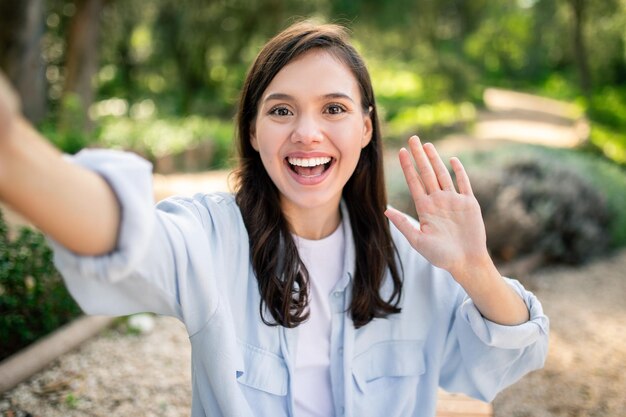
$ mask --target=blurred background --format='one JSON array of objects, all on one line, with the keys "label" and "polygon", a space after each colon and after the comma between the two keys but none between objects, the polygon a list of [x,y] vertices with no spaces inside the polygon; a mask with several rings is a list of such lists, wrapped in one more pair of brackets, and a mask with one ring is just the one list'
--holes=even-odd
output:
[{"label": "blurred background", "polygon": [[[396,159],[396,151],[412,133],[435,143],[444,155],[460,155],[468,169],[486,221],[490,250],[505,272],[517,277],[541,297],[554,325],[548,366],[499,396],[494,409],[499,416],[618,416],[626,411],[626,342],[624,333],[626,289],[626,107],[626,0],[401,0],[386,2],[374,0],[142,0],[0,0],[0,67],[20,94],[24,115],[63,152],[74,153],[87,146],[131,150],[154,162],[157,199],[170,194],[226,187],[226,175],[233,166],[233,116],[245,72],[264,42],[294,21],[305,18],[342,24],[351,29],[355,45],[365,58],[373,80],[385,138],[388,189],[391,203],[414,214]],[[33,230],[12,228],[11,218],[0,223],[0,360],[81,313],[60,284],[43,237]],[[76,408],[77,394],[61,405]]]},{"label": "blurred background", "polygon": [[404,141],[405,132],[417,129],[436,140],[439,132],[457,123],[472,122],[476,109],[482,107],[485,87],[505,87],[571,101],[592,120],[590,146],[618,163],[626,163],[626,14],[623,0],[592,2],[577,0],[462,1],[458,0],[337,1],[207,0],[147,0],[140,2],[109,0],[3,0],[0,4],[0,65],[22,95],[24,113],[60,147],[70,153],[84,146],[98,145],[133,148],[153,158],[209,140],[215,142],[215,154],[209,163],[213,166],[227,166],[235,102],[246,70],[265,40],[295,20],[306,17],[347,25],[353,32],[355,43],[368,62],[387,127],[387,139]]}]

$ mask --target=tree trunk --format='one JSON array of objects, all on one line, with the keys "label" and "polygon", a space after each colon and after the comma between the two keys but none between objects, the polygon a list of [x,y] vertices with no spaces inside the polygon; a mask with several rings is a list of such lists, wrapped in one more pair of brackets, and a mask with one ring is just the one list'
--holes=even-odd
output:
[{"label": "tree trunk", "polygon": [[100,16],[105,4],[106,0],[75,0],[76,10],[71,22],[68,37],[68,41],[62,111],[59,127],[75,129],[77,123],[84,130],[89,130],[92,126],[87,113],[94,99],[94,89],[92,83],[93,78],[97,72],[99,63],[99,50]]},{"label": "tree trunk", "polygon": [[45,66],[41,52],[41,39],[44,32],[44,0],[23,0],[21,1],[3,1],[0,5],[0,66],[5,72],[20,96],[24,115],[33,123],[38,123],[45,117],[47,100],[46,95]]},{"label": "tree trunk", "polygon": [[591,105],[592,82],[587,50],[584,37],[584,29],[586,14],[586,0],[570,0],[569,2],[571,6],[574,19],[573,36],[573,49],[574,55],[578,69],[580,80],[580,85],[583,93],[587,99],[589,105]]}]

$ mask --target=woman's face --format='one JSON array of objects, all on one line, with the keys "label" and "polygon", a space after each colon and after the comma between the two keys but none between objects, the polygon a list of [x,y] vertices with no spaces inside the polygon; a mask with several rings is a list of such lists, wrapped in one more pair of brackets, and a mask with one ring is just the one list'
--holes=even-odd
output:
[{"label": "woman's face", "polygon": [[257,116],[252,126],[251,145],[259,152],[263,165],[280,192],[282,210],[293,214],[298,211],[314,209],[336,211],[340,202],[342,189],[353,173],[359,159],[361,149],[369,143],[372,133],[372,125],[369,113],[362,110],[359,85],[349,68],[332,55],[322,50],[313,50],[296,59],[280,70],[264,92],[259,103]]}]

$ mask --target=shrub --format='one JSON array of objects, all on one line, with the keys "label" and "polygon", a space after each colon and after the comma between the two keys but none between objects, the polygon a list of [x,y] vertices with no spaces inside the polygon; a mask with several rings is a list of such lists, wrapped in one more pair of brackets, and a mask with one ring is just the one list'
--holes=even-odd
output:
[{"label": "shrub", "polygon": [[[532,160],[543,165],[546,171],[563,170],[567,171],[598,192],[605,201],[609,215],[609,221],[606,231],[610,238],[611,247],[626,247],[626,191],[626,171],[615,164],[597,155],[570,149],[549,148],[537,145],[519,144],[510,144],[501,146],[489,151],[468,151],[462,152],[458,155],[466,167],[473,183],[476,176],[490,170],[496,172],[505,166],[520,160]],[[580,202],[579,198],[576,203]]]},{"label": "shrub", "polygon": [[578,264],[606,252],[611,241],[607,231],[610,218],[605,199],[601,194],[577,174],[563,167],[555,167],[536,159],[522,159],[506,164],[492,173],[482,172],[472,178],[474,192],[481,206],[485,223],[489,248],[496,259],[507,261],[529,254],[539,254],[545,261]]},{"label": "shrub", "polygon": [[47,245],[42,234],[31,229],[22,228],[14,239],[10,239],[8,228],[0,211],[0,341],[0,360],[12,354],[81,314],[81,310],[68,293],[59,274],[53,266],[51,249]]}]

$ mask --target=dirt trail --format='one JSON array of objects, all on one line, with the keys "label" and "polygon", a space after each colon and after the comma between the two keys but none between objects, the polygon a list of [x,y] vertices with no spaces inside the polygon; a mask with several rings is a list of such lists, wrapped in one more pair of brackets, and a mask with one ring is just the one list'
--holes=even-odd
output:
[{"label": "dirt trail", "polygon": [[485,91],[484,98],[486,110],[479,113],[477,122],[474,129],[473,136],[480,140],[508,140],[557,147],[575,147],[579,145],[589,136],[589,125],[581,111],[571,104],[528,94],[499,89],[490,88]]}]

